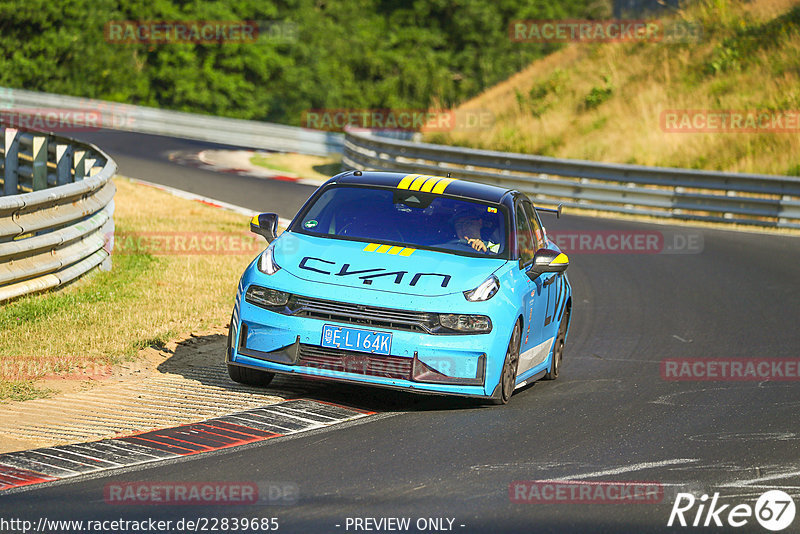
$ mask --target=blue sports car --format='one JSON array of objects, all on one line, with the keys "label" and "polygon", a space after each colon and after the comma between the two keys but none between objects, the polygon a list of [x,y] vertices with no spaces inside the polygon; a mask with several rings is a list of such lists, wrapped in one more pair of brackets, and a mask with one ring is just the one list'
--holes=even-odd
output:
[{"label": "blue sports car", "polygon": [[277,214],[261,214],[252,219],[251,229],[266,238],[270,245],[246,268],[239,284],[231,322],[226,360],[229,373],[234,382],[266,386],[278,372],[429,393],[480,397],[498,405],[507,403],[515,389],[538,379],[557,379],[569,328],[572,297],[566,271],[568,259],[547,236],[535,207],[525,195],[517,191],[445,177],[399,173],[348,171],[332,178],[315,191],[285,231],[277,238]]}]

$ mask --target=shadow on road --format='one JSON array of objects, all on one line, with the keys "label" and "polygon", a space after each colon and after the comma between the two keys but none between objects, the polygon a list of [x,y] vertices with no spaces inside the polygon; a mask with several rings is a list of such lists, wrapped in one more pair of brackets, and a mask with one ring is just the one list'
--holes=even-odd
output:
[{"label": "shadow on road", "polygon": [[179,374],[189,380],[195,380],[205,385],[269,396],[279,396],[287,399],[302,398],[339,404],[366,411],[387,412],[432,411],[492,408],[478,399],[418,394],[383,388],[346,383],[316,378],[304,378],[278,374],[268,387],[256,387],[235,383],[228,376],[225,361],[226,336],[221,333],[191,338],[178,344],[172,355],[157,367],[163,373]]}]

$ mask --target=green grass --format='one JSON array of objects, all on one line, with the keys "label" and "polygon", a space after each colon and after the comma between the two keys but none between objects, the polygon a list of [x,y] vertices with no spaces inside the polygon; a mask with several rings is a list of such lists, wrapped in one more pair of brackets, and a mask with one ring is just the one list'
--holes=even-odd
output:
[{"label": "green grass", "polygon": [[251,163],[262,167],[300,177],[325,180],[341,171],[341,157],[325,157],[297,154],[268,154],[256,153],[250,159]]},{"label": "green grass", "polygon": [[[49,384],[38,380],[51,378],[60,380],[54,386],[59,387],[63,378],[86,380],[85,372],[136,359],[140,350],[146,347],[163,348],[168,342],[196,332],[224,327],[229,319],[238,278],[256,252],[251,250],[198,255],[188,254],[157,255],[126,246],[123,252],[121,237],[112,257],[113,269],[108,272],[95,271],[73,283],[57,290],[23,297],[0,306],[0,401],[23,400],[50,395]],[[117,187],[115,220],[117,234],[173,233],[179,231],[197,234],[226,232],[234,236],[249,235],[247,217],[174,197],[153,188],[135,185],[121,178],[115,178]]]},{"label": "green grass", "polygon": [[251,163],[255,165],[282,172],[290,173],[294,172],[286,165],[282,165],[274,163],[269,157],[261,154],[254,154],[250,159]]},{"label": "green grass", "polygon": [[0,380],[0,401],[25,401],[48,396],[52,392],[49,389],[36,387],[31,380],[20,381],[4,380]]},{"label": "green grass", "polygon": [[97,305],[101,303],[117,303],[135,298],[137,294],[132,286],[144,277],[150,270],[158,267],[159,260],[148,254],[128,254],[114,257],[114,267],[110,272],[96,271],[86,279],[77,283],[72,287],[73,291],[67,292],[57,290],[42,294],[23,297],[0,308],[0,329],[6,330],[17,327],[39,323],[56,316],[72,315],[78,317],[83,307]]}]

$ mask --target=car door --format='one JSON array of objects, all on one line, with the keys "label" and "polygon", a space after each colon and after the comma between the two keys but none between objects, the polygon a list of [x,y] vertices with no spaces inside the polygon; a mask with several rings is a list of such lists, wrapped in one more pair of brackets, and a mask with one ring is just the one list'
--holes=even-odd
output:
[{"label": "car door", "polygon": [[[520,350],[520,359],[517,373],[518,377],[525,378],[543,369],[537,369],[545,362],[552,342],[543,336],[548,303],[549,285],[544,284],[543,275],[532,281],[525,275],[526,287],[523,303],[526,314],[524,318]],[[515,230],[520,267],[524,272],[531,264],[535,253],[541,241],[534,232],[522,198],[515,201]]]},{"label": "car door", "polygon": [[[557,333],[558,328],[557,311],[560,307],[563,290],[563,275],[559,273],[544,273],[539,277],[543,287],[541,300],[545,300],[543,323],[541,323],[542,333],[542,341],[552,339]],[[527,198],[521,202],[532,229],[537,249],[546,247],[546,241],[545,232],[537,213],[532,204]]]}]

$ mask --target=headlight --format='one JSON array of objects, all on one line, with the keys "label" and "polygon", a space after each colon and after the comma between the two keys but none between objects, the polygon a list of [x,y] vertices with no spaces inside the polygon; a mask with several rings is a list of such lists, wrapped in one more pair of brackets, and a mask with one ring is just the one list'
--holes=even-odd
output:
[{"label": "headlight", "polygon": [[281,307],[287,304],[291,295],[288,293],[254,285],[249,287],[246,293],[245,298],[246,301],[252,304],[263,307]]},{"label": "headlight", "polygon": [[488,278],[476,288],[472,290],[463,292],[465,297],[468,301],[475,302],[486,301],[493,297],[499,289],[500,285],[498,278],[492,275]]},{"label": "headlight", "polygon": [[272,275],[280,269],[280,265],[279,267],[274,260],[273,246],[269,246],[261,255],[258,260],[257,265],[258,269],[263,273],[268,275]]},{"label": "headlight", "polygon": [[486,333],[491,331],[492,325],[490,318],[483,315],[445,314],[439,314],[439,321],[440,325],[451,330],[466,332],[481,333]]}]

